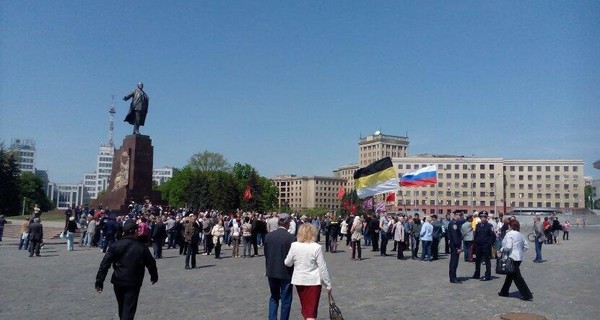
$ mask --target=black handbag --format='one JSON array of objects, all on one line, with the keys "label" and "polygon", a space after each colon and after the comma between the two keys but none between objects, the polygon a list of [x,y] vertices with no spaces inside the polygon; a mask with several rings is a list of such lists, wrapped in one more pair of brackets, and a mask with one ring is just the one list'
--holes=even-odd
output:
[{"label": "black handbag", "polygon": [[330,320],[344,320],[342,313],[338,306],[337,306],[333,297],[331,293],[328,294],[329,302],[329,310]]},{"label": "black handbag", "polygon": [[497,258],[496,265],[496,274],[511,274],[515,272],[514,261],[513,259],[509,257],[507,253],[503,252],[501,256]]}]

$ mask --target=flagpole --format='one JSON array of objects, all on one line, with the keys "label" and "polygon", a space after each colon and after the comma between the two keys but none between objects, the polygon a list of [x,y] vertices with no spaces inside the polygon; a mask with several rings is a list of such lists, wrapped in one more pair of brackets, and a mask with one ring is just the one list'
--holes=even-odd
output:
[{"label": "flagpole", "polygon": [[438,183],[436,183],[435,186],[435,191],[436,195],[435,199],[436,203],[436,214],[438,215],[440,214],[439,209],[438,192]]},{"label": "flagpole", "polygon": [[402,190],[400,187],[400,192],[402,199],[403,208],[404,212],[405,215],[408,216],[408,212],[406,208],[406,205]]}]

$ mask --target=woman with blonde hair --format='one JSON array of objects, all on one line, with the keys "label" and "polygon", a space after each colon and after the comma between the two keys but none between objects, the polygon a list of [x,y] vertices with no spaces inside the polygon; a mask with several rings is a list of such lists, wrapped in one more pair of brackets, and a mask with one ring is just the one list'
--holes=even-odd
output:
[{"label": "woman with blonde hair", "polygon": [[[363,229],[363,224],[359,216],[355,216],[350,230],[351,234],[352,260],[361,260],[361,244]],[[356,258],[356,253],[358,253],[358,258]]]},{"label": "woman with blonde hair", "polygon": [[215,259],[220,259],[221,249],[225,232],[222,219],[219,219],[217,224],[213,227],[211,231],[211,235],[213,236],[213,242],[215,245]]},{"label": "woman with blonde hair", "polygon": [[317,319],[317,313],[322,287],[324,284],[327,291],[331,294],[332,287],[328,272],[326,263],[324,259],[321,246],[315,242],[317,234],[317,230],[312,224],[306,223],[300,226],[297,236],[297,242],[293,242],[287,256],[284,261],[285,265],[289,267],[294,267],[291,283],[296,286],[301,306],[301,312],[305,320]]}]

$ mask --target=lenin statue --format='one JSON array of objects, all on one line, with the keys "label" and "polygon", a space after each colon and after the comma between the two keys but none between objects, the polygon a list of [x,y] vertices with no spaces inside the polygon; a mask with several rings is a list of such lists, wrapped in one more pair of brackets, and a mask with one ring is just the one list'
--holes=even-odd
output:
[{"label": "lenin statue", "polygon": [[145,120],[148,109],[149,98],[143,90],[143,83],[138,83],[136,89],[122,99],[125,101],[131,99],[130,108],[128,113],[124,121],[134,126],[133,134],[139,134],[139,125],[143,126],[145,124]]}]

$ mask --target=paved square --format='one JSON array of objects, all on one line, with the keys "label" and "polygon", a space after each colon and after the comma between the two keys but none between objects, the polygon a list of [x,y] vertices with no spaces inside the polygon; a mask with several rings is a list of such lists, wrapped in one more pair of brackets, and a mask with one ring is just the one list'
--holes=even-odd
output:
[{"label": "paved square", "polygon": [[[363,246],[363,261],[350,261],[348,249],[341,246],[346,252],[325,255],[333,285],[333,292],[337,302],[347,319],[499,319],[499,315],[506,312],[528,312],[544,315],[551,319],[597,319],[600,308],[600,267],[599,228],[590,227],[585,230],[571,230],[571,241],[561,241],[561,245],[543,245],[543,256],[547,263],[533,264],[534,251],[532,243],[522,266],[523,275],[534,294],[534,302],[525,302],[515,298],[503,298],[496,296],[503,282],[503,276],[487,283],[469,279],[460,285],[448,283],[448,261],[444,255],[438,262],[400,261],[392,257],[380,257]],[[67,253],[65,244],[49,244],[43,249],[41,258],[29,258],[26,252],[17,250],[14,241],[6,240],[0,246],[0,298],[0,319],[116,319],[116,300],[110,284],[110,271],[103,294],[97,294],[94,290],[95,275],[103,255],[99,250],[76,247],[76,251]],[[200,269],[184,271],[184,257],[178,255],[178,250],[164,250],[164,259],[158,260],[159,282],[152,286],[146,273],[140,297],[137,319],[266,319],[269,292],[264,272],[264,257],[243,258],[230,258],[231,250],[225,247],[223,260],[215,260],[213,256],[198,256]],[[473,274],[474,264],[462,262],[462,256],[458,271],[459,277],[469,277]],[[323,293],[319,310],[319,319],[328,319],[327,296]],[[291,319],[301,319],[298,295],[294,293]],[[510,292],[517,292],[514,284]]]}]

